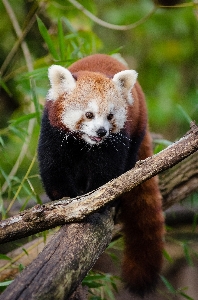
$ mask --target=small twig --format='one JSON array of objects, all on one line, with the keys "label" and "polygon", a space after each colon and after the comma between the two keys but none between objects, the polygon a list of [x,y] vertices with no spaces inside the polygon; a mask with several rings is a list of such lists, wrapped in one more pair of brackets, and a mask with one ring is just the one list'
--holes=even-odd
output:
[{"label": "small twig", "polygon": [[93,21],[98,24],[104,27],[115,30],[120,30],[124,31],[128,30],[133,29],[145,22],[147,20],[154,14],[158,7],[156,6],[154,6],[152,10],[145,16],[141,19],[134,23],[127,25],[117,25],[106,22],[100,19],[93,14],[89,11],[82,5],[77,1],[75,0],[68,0],[70,3],[74,5],[77,9],[81,11],[88,17]]},{"label": "small twig", "polygon": [[158,5],[158,7],[163,8],[184,8],[189,7],[196,6],[195,0],[194,2],[186,3],[179,4],[173,5]]},{"label": "small twig", "polygon": [[[27,152],[31,138],[35,123],[35,119],[31,119],[29,122],[27,132],[27,136],[23,145],[20,153],[13,167],[8,176],[8,177],[12,178],[16,173],[18,169],[19,166],[23,160]],[[12,23],[14,29],[18,38],[20,39],[23,35],[23,34],[13,10],[8,1],[9,0],[2,0],[3,3]],[[21,45],[28,70],[29,72],[33,70],[33,65],[30,52],[27,45],[25,41],[22,41]],[[6,180],[2,186],[1,191],[3,194],[6,190],[8,186],[8,182]],[[34,104],[32,100],[30,103],[30,112],[34,112]]]},{"label": "small twig", "polygon": [[[2,0],[3,3],[10,18],[10,20],[12,23],[14,29],[18,38],[20,38],[23,34],[23,33],[20,27],[14,12],[8,1],[9,0]],[[33,66],[30,52],[29,51],[27,44],[23,41],[21,44],[21,45],[26,62],[28,69],[28,71],[32,71],[33,70]]]},{"label": "small twig", "polygon": [[14,197],[10,203],[6,211],[7,214],[11,208],[13,204],[17,198],[22,188],[24,183],[27,179],[30,172],[31,171],[36,159],[37,155],[37,153],[35,153],[35,154],[27,171],[20,184],[14,196]]},{"label": "small twig", "polygon": [[[0,73],[2,77],[6,69],[10,63],[10,62],[16,53],[18,49],[22,44],[24,40],[25,37],[29,31],[32,27],[36,19],[35,14],[31,19],[27,26],[23,31],[16,42],[11,50],[8,54],[3,63],[0,69]],[[4,1],[6,0],[2,0]]]}]

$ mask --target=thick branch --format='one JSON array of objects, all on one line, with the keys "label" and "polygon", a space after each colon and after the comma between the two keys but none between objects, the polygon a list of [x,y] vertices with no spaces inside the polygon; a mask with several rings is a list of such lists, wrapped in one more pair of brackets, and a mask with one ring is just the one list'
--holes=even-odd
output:
[{"label": "thick branch", "polygon": [[160,188],[163,198],[163,208],[164,210],[176,203],[181,201],[194,192],[198,190],[198,152],[195,152],[190,156],[183,161],[171,168],[160,174],[159,178],[160,180]]},{"label": "thick branch", "polygon": [[111,241],[113,226],[114,228],[113,220],[110,211],[106,209],[102,214],[96,213],[88,217],[84,222],[65,225],[55,234],[50,242],[39,255],[22,273],[18,275],[14,281],[5,291],[0,297],[0,299],[12,300],[23,299],[35,300],[40,299],[40,300],[69,299],[69,297],[78,286],[89,270],[94,264],[100,255]]},{"label": "thick branch", "polygon": [[97,190],[83,196],[72,199],[65,199],[46,204],[47,205],[37,205],[31,209],[23,212],[19,215],[0,222],[0,242],[2,243],[26,236],[69,222],[80,221],[90,214],[116,199],[122,194],[130,190],[141,183],[163,171],[172,167],[193,153],[198,150],[198,127],[194,124],[192,124],[191,129],[185,136],[178,141],[159,153],[143,161],[139,161],[133,169],[104,185]]}]

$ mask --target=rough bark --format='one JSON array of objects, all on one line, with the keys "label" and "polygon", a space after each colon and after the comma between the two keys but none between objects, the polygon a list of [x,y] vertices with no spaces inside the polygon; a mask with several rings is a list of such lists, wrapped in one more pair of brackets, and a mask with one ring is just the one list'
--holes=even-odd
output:
[{"label": "rough bark", "polygon": [[160,180],[160,188],[163,198],[163,208],[164,210],[176,203],[181,201],[194,192],[198,190],[198,152],[196,152],[190,156],[183,161],[176,165],[172,168],[167,170],[160,174],[159,178]]},{"label": "rough bark", "polygon": [[[51,241],[38,256],[22,273],[17,276],[15,280],[5,291],[0,297],[0,299],[12,300],[21,299],[38,300],[46,299],[50,300],[59,299],[69,299],[70,296],[79,285],[82,280],[111,240],[113,227],[114,225],[110,210],[107,209],[101,213],[96,213],[91,215],[84,222],[64,225],[53,237]],[[75,299],[74,296],[70,299]]]},{"label": "rough bark", "polygon": [[[191,130],[182,138],[178,141],[159,153],[143,161],[139,161],[133,169],[125,173],[104,185],[97,190],[83,196],[72,199],[65,199],[42,205],[37,205],[31,209],[23,212],[16,216],[3,221],[0,224],[0,243],[9,241],[36,233],[69,222],[80,221],[93,212],[103,207],[108,203],[112,202],[122,194],[130,190],[134,187],[159,173],[172,167],[190,155],[198,150],[198,127],[193,123],[191,126]],[[167,202],[172,200],[168,199]]]}]

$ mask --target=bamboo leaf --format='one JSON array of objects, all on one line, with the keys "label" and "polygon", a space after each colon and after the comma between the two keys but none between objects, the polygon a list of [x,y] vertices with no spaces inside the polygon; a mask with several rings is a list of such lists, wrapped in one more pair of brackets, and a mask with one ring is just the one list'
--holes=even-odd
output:
[{"label": "bamboo leaf", "polygon": [[3,254],[0,254],[0,259],[5,260],[11,260],[11,258]]},{"label": "bamboo leaf", "polygon": [[8,280],[10,281],[0,282],[0,287],[5,287],[9,285],[14,281],[12,280]]},{"label": "bamboo leaf", "polygon": [[198,214],[196,213],[193,219],[193,229],[192,230],[194,234],[198,223]]},{"label": "bamboo leaf", "polygon": [[182,244],[185,256],[185,257],[187,261],[190,266],[193,266],[193,263],[190,253],[189,245],[185,242]]},{"label": "bamboo leaf", "polygon": [[18,118],[10,121],[10,123],[14,126],[15,126],[25,121],[29,121],[29,120],[34,118],[36,117],[36,113],[31,113],[26,115],[25,115]]},{"label": "bamboo leaf", "polygon": [[2,146],[3,148],[5,145],[5,144],[3,139],[0,135],[0,143]]},{"label": "bamboo leaf", "polygon": [[47,73],[48,67],[41,67],[43,68],[39,68],[34,70],[33,71],[24,73],[20,75],[20,78],[25,79],[29,79],[31,77],[36,79],[40,79],[47,78]]},{"label": "bamboo leaf", "polygon": [[178,104],[177,106],[180,111],[185,119],[186,119],[186,120],[189,124],[192,120],[190,117],[181,105]]},{"label": "bamboo leaf", "polygon": [[172,294],[176,294],[177,292],[173,286],[171,284],[164,276],[160,276],[163,282],[167,288]]},{"label": "bamboo leaf", "polygon": [[62,19],[67,27],[68,30],[73,33],[77,33],[77,32],[70,22],[66,17],[63,17]]},{"label": "bamboo leaf", "polygon": [[19,264],[19,272],[22,272],[23,271],[25,267],[21,264]]},{"label": "bamboo leaf", "polygon": [[163,255],[166,259],[168,261],[171,263],[173,263],[173,259],[164,248],[163,253]]},{"label": "bamboo leaf", "polygon": [[39,125],[41,121],[41,119],[40,107],[39,102],[37,97],[36,88],[36,84],[34,80],[34,79],[31,78],[30,81],[31,89],[32,93],[32,97],[36,113],[37,121]]},{"label": "bamboo leaf", "polygon": [[44,24],[38,16],[37,17],[37,21],[39,30],[48,47],[49,51],[55,60],[59,60],[59,57],[56,50],[54,46],[54,44]]},{"label": "bamboo leaf", "polygon": [[65,60],[65,45],[64,36],[62,24],[61,20],[59,18],[58,23],[58,38],[59,44],[60,54],[61,60]]},{"label": "bamboo leaf", "polygon": [[6,92],[11,98],[12,94],[7,86],[1,78],[0,79],[0,85]]},{"label": "bamboo leaf", "polygon": [[21,249],[25,252],[25,254],[28,256],[29,255],[26,249],[24,248]]},{"label": "bamboo leaf", "polygon": [[183,292],[180,292],[180,295],[184,297],[186,299],[191,300],[195,300],[195,299],[189,296]]}]

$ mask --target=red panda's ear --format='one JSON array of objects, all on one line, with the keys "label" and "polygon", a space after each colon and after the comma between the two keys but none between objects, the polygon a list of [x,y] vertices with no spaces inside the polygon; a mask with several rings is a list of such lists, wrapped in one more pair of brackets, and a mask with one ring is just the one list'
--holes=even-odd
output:
[{"label": "red panda's ear", "polygon": [[55,100],[60,96],[65,93],[70,93],[75,88],[76,84],[76,82],[69,70],[61,66],[57,65],[52,65],[48,70],[48,76],[50,81],[51,87],[50,91],[49,89],[48,98],[50,100]]},{"label": "red panda's ear", "polygon": [[133,101],[131,93],[131,89],[132,89],[137,79],[138,74],[137,73],[135,70],[124,70],[126,71],[122,71],[114,75],[113,80],[115,84],[116,84],[123,94],[127,95],[127,99],[129,104],[132,104]]}]

